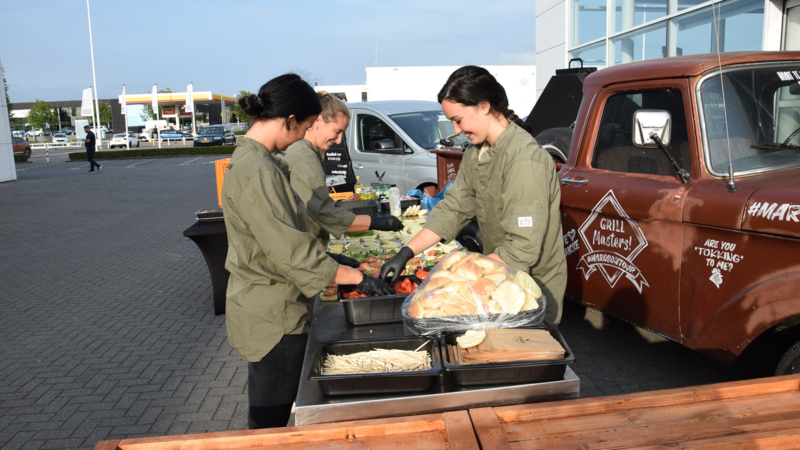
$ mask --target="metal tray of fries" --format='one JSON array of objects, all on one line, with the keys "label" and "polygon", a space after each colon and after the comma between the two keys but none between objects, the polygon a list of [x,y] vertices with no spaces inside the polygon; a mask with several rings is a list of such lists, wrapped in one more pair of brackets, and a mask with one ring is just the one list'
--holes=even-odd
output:
[{"label": "metal tray of fries", "polygon": [[[442,368],[438,342],[432,339],[421,337],[407,338],[403,337],[387,339],[321,342],[308,379],[318,381],[322,393],[327,396],[363,394],[376,394],[425,391],[433,385],[434,380],[441,372]],[[395,350],[425,350],[431,357],[431,368],[427,370],[402,372],[357,373],[352,374],[322,375],[324,362],[328,355],[349,355],[354,353],[371,351],[376,349]]]}]

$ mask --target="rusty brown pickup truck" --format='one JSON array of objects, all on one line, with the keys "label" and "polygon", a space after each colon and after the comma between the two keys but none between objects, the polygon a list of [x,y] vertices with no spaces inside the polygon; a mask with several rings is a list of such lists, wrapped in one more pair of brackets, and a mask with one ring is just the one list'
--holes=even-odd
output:
[{"label": "rusty brown pickup truck", "polygon": [[742,52],[674,57],[622,65],[590,73],[582,81],[582,97],[567,149],[550,129],[537,134],[537,140],[565,163],[560,169],[563,231],[569,274],[566,297],[664,336],[724,362],[734,361],[759,335],[777,328],[794,335],[797,343],[786,352],[775,370],[779,374],[800,372],[800,52]]}]

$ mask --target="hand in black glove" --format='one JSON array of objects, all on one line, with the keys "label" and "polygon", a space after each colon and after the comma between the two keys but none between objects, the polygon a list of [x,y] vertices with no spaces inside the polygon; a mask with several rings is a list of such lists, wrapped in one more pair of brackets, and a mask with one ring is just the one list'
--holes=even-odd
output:
[{"label": "hand in black glove", "polygon": [[371,218],[370,230],[391,231],[401,231],[404,227],[401,221],[397,217],[393,216],[376,216]]},{"label": "hand in black glove", "polygon": [[376,295],[381,296],[392,295],[396,294],[390,285],[380,278],[368,276],[363,273],[363,279],[357,286],[360,291],[369,296]]},{"label": "hand in black glove", "polygon": [[414,257],[414,252],[409,247],[405,246],[400,249],[400,250],[395,257],[385,263],[382,268],[380,274],[380,278],[386,280],[390,272],[394,272],[389,281],[393,285],[399,276],[405,269],[407,262]]},{"label": "hand in black glove", "polygon": [[328,256],[335,260],[338,264],[343,265],[354,268],[358,268],[361,263],[357,260],[343,255],[327,252],[326,252]]}]

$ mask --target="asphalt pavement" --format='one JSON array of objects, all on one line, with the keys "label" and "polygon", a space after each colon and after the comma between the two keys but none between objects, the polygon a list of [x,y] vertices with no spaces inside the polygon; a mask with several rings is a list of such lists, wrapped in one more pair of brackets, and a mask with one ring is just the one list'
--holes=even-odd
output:
[{"label": "asphalt pavement", "polygon": [[[181,233],[194,222],[194,211],[216,207],[214,160],[220,157],[153,158],[101,161],[102,171],[88,175],[88,163],[66,162],[68,150],[51,156],[49,164],[35,150],[32,162],[17,164],[18,180],[0,184],[0,286],[0,381],[0,446],[4,449],[91,448],[100,440],[246,429],[246,364],[235,355],[226,338],[224,316],[214,316],[210,280],[205,261],[196,246]],[[769,370],[756,364],[725,365],[658,336],[568,302],[560,329],[578,359],[572,367],[580,378],[582,396],[602,396],[749,378],[769,374]]]}]

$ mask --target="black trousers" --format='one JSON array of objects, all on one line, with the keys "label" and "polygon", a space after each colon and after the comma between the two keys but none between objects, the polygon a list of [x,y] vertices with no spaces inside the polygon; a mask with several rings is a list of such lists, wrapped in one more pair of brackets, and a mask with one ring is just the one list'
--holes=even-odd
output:
[{"label": "black trousers", "polygon": [[308,335],[304,334],[285,335],[277,346],[272,349],[261,361],[248,363],[248,398],[249,404],[248,429],[283,427],[287,425],[290,415],[292,406],[297,394]]},{"label": "black trousers", "polygon": [[87,159],[90,163],[90,171],[94,171],[94,167],[97,166],[99,169],[100,165],[101,164],[95,163],[94,158],[95,148],[88,148],[86,149]]}]

